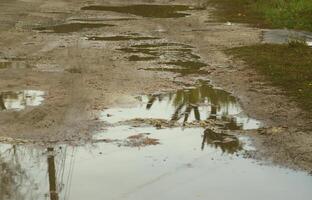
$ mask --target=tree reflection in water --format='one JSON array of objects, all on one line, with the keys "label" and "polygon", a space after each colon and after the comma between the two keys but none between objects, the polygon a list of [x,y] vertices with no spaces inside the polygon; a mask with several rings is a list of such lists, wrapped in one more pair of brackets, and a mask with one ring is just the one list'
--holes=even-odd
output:
[{"label": "tree reflection in water", "polygon": [[219,133],[217,133],[210,129],[206,129],[204,132],[202,144],[202,150],[204,150],[206,144],[212,146],[214,146],[215,148],[219,148],[223,151],[221,152],[232,154],[243,149],[241,144],[239,140],[235,136],[227,134]]},{"label": "tree reflection in water", "polygon": [[[174,93],[155,95],[150,95],[148,102],[145,109],[151,109],[154,103],[158,101],[160,102],[164,100],[169,101],[175,109],[170,120],[175,121],[183,120],[183,123],[189,122],[192,115],[195,120],[217,119],[221,119],[227,121],[227,127],[231,129],[241,129],[242,125],[237,123],[235,119],[230,115],[232,115],[231,110],[235,112],[240,109],[238,104],[235,98],[228,93],[222,90],[216,89],[209,85],[202,82],[198,87],[187,89],[181,89]],[[205,114],[201,111],[203,107],[207,108]]]}]

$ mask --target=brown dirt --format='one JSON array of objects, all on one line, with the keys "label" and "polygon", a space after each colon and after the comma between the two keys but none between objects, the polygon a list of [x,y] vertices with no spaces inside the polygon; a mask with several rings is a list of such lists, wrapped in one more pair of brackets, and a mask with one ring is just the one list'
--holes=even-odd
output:
[{"label": "brown dirt", "polygon": [[[211,8],[199,11],[192,11],[192,15],[185,18],[169,19],[160,19],[142,18],[120,13],[92,11],[80,11],[81,6],[86,5],[85,1],[75,0],[67,0],[49,1],[35,0],[17,1],[2,1],[0,8],[0,22],[6,22],[0,24],[0,55],[2,59],[13,58],[25,58],[32,68],[20,69],[9,68],[0,70],[0,91],[14,91],[26,89],[44,90],[47,94],[43,105],[36,107],[31,107],[19,112],[0,112],[0,137],[45,141],[64,141],[90,138],[92,131],[99,126],[97,114],[102,109],[112,106],[121,106],[137,103],[133,96],[137,94],[158,92],[164,90],[171,90],[181,86],[176,81],[184,83],[190,83],[199,78],[208,78],[212,80],[214,85],[219,86],[232,93],[239,98],[246,112],[251,116],[264,122],[266,128],[253,134],[260,155],[289,166],[312,170],[312,151],[311,122],[295,104],[287,99],[280,90],[263,81],[263,78],[239,61],[235,61],[223,53],[225,49],[238,46],[254,44],[260,42],[261,30],[238,24],[229,25],[215,22],[211,15]],[[137,32],[143,36],[158,37],[166,41],[192,45],[195,53],[199,54],[204,62],[208,65],[205,69],[209,74],[180,77],[167,73],[138,70],[147,66],[154,66],[154,62],[129,62],[123,53],[115,49],[126,47],[134,41],[122,41],[118,42],[86,41],[86,36],[103,36],[122,35]],[[134,17],[138,20],[108,21],[102,22],[117,25],[110,27],[103,27],[65,34],[41,33],[30,28],[68,22],[72,19],[83,18],[113,19],[126,17]],[[194,1],[190,0],[176,1],[157,0],[152,3],[186,4],[195,6],[203,5],[205,1]],[[113,4],[107,0],[93,2],[94,4]],[[148,3],[152,1],[131,1],[131,3]],[[114,1],[114,4],[121,4],[125,1]]]}]

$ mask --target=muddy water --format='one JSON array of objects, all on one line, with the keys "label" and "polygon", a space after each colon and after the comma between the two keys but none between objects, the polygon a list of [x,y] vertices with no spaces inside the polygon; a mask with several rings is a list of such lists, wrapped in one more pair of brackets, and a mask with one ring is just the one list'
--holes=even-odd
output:
[{"label": "muddy water", "polygon": [[83,7],[82,10],[106,11],[116,12],[121,13],[130,14],[143,17],[158,18],[177,18],[184,17],[189,15],[191,14],[185,13],[185,11],[194,10],[196,9],[188,6],[180,5],[153,5],[143,4],[141,5],[117,6],[109,6],[95,5]]},{"label": "muddy water", "polygon": [[26,108],[27,107],[38,106],[43,103],[44,97],[44,93],[43,91],[31,90],[25,90],[23,91],[19,91],[15,92],[11,91],[3,92],[0,93],[0,111],[5,110],[21,110]]},{"label": "muddy water", "polygon": [[177,73],[183,76],[192,74],[196,74],[200,73],[203,74],[207,72],[201,70],[201,68],[208,65],[202,61],[200,56],[194,53],[194,47],[185,44],[168,42],[157,41],[155,42],[149,42],[138,44],[132,45],[128,47],[117,49],[125,53],[132,55],[128,57],[128,61],[152,61],[156,62],[158,67],[148,68],[144,69],[148,70],[167,71]]},{"label": "muddy water", "polygon": [[110,27],[115,25],[108,24],[104,24],[88,23],[69,23],[67,24],[62,24],[53,26],[34,28],[34,30],[35,30],[43,32],[62,33],[69,33],[76,32],[88,29],[98,28],[105,27]]},{"label": "muddy water", "polygon": [[298,31],[283,29],[276,29],[272,30],[267,30],[263,32],[263,41],[264,43],[283,44],[287,44],[292,41],[298,41],[305,42],[307,45],[312,46],[312,33],[303,31]]}]

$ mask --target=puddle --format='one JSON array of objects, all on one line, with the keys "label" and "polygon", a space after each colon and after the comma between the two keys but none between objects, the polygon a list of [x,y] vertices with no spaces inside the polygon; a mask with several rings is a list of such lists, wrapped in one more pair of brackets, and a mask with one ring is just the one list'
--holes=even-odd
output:
[{"label": "puddle", "polygon": [[179,74],[179,75],[184,76],[195,74],[199,74],[203,75],[208,74],[210,73],[204,70],[195,69],[189,68],[176,68],[168,66],[165,67],[145,68],[143,68],[143,70],[152,71],[156,71],[169,72]]},{"label": "puddle", "polygon": [[157,57],[149,56],[141,56],[133,55],[129,57],[128,60],[131,61],[151,61],[157,59]]},{"label": "puddle", "polygon": [[119,6],[103,6],[97,5],[87,6],[80,9],[84,10],[88,10],[105,11],[109,11],[121,13],[130,14],[143,17],[156,18],[176,18],[185,17],[189,15],[186,11],[196,10],[200,10],[202,8],[193,8],[188,6],[182,5],[158,5],[138,4],[140,5]]},{"label": "puddle", "polygon": [[119,36],[114,36],[102,37],[92,36],[94,37],[90,37],[86,38],[89,40],[100,41],[127,41],[132,40],[136,41],[145,40],[156,40],[160,38],[155,37],[139,36],[125,36],[121,35]]},{"label": "puddle", "polygon": [[287,44],[291,41],[302,41],[307,43],[307,45],[312,46],[312,33],[303,31],[298,31],[283,29],[276,29],[272,30],[267,30],[263,31],[263,41],[264,43],[283,44]]},{"label": "puddle", "polygon": [[[146,199],[164,200],[181,199],[229,199],[238,200],[251,198],[258,200],[268,199],[281,200],[309,200],[312,194],[312,177],[305,173],[268,165],[261,165],[256,161],[247,157],[246,151],[254,149],[249,138],[197,127],[183,128],[179,127],[163,128],[148,126],[142,126],[137,127],[117,124],[94,134],[92,139],[83,146],[76,146],[52,144],[45,146],[38,146],[23,144],[0,144],[0,199],[13,200],[18,199],[29,200],[40,199],[63,200],[84,200],[92,197],[93,200],[112,199],[125,199],[129,200]],[[193,121],[205,119],[214,119],[227,120],[229,117],[238,129],[258,128],[259,124],[244,115],[234,97],[224,91],[215,89],[203,82],[194,87],[181,90],[173,93],[137,97],[142,102],[139,106],[132,108],[116,108],[105,110],[103,114],[103,119],[111,123],[137,118],[157,118],[178,121]]]},{"label": "puddle", "polygon": [[164,63],[162,64],[170,65],[181,66],[179,67],[191,69],[198,70],[203,67],[207,66],[208,65],[204,63],[199,61],[186,61],[176,60],[178,61],[173,61]]},{"label": "puddle", "polygon": [[158,62],[159,67],[147,68],[143,68],[146,70],[153,70],[166,71],[171,72],[178,73],[183,76],[192,74],[201,73],[207,73],[200,69],[208,65],[201,61],[201,57],[193,52],[193,47],[189,45],[185,44],[175,43],[164,42],[160,43],[145,43],[141,44],[133,45],[129,47],[117,49],[125,53],[132,54],[128,58],[129,61],[153,61]]},{"label": "puddle", "polygon": [[96,28],[107,27],[111,27],[116,25],[109,24],[105,24],[87,23],[70,23],[66,24],[62,24],[53,26],[41,27],[32,29],[35,30],[42,32],[49,33],[65,33],[78,32],[83,30]]},{"label": "puddle", "polygon": [[219,148],[225,153],[233,154],[239,151],[243,150],[243,148],[242,144],[237,137],[236,137],[232,135],[221,133],[217,133],[214,131],[210,129],[206,129],[204,132],[202,144],[201,149],[204,150],[205,146],[208,146],[208,148],[212,146],[216,148]]},{"label": "puddle", "polygon": [[71,19],[71,21],[81,22],[85,23],[86,22],[94,22],[109,21],[124,21],[137,20],[134,18],[102,18],[104,19],[98,18],[88,18],[84,19]]},{"label": "puddle", "polygon": [[14,92],[8,91],[10,92],[4,92],[0,93],[0,110],[21,110],[27,108],[25,107],[34,106],[38,106],[43,103],[44,97],[44,93],[43,91],[31,90],[25,90],[23,91]]},{"label": "puddle", "polygon": [[[47,147],[36,147],[29,145],[22,145],[0,144],[0,199],[12,200],[19,199],[27,200],[42,199],[56,200],[60,199],[73,200],[83,200],[92,198],[92,200],[113,199],[125,199],[129,200],[148,199],[162,200],[183,199],[230,199],[235,200],[250,199],[261,200],[265,199],[284,200],[298,199],[303,200],[310,200],[312,193],[312,177],[303,172],[297,172],[287,169],[265,165],[260,165],[252,159],[245,159],[240,148],[246,148],[248,141],[238,144],[234,141],[242,141],[232,136],[228,140],[234,140],[231,144],[222,145],[218,142],[212,142],[221,139],[217,136],[211,135],[203,136],[203,130],[198,128],[181,130],[180,128],[170,129],[133,128],[120,126],[98,134],[98,138],[126,138],[133,134],[144,133],[150,133],[149,136],[158,139],[161,144],[135,148],[103,142],[97,142],[83,146],[52,145]],[[223,138],[230,137],[222,135]]]},{"label": "puddle", "polygon": [[175,92],[165,94],[161,94],[142,96],[138,97],[140,103],[138,106],[129,108],[113,108],[105,110],[102,114],[102,118],[101,119],[109,123],[114,123],[136,119],[146,119],[150,118],[157,119],[162,119],[173,122],[178,122],[182,124],[190,123],[195,121],[214,120],[224,121],[225,122],[219,125],[221,129],[238,130],[256,129],[260,127],[260,122],[245,115],[242,109],[236,99],[228,93],[222,90],[216,89],[204,82],[195,87],[179,90]]}]

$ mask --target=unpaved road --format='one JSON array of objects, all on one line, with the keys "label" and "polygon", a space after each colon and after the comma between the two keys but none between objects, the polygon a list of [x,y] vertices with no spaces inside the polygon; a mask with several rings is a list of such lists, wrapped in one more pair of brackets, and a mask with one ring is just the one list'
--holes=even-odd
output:
[{"label": "unpaved road", "polygon": [[[227,48],[253,44],[260,42],[261,30],[237,24],[224,24],[216,22],[210,12],[212,8],[206,6],[206,0],[160,1],[110,1],[106,0],[98,1],[63,0],[55,1],[31,0],[19,1],[1,0],[0,5],[0,62],[14,63],[0,69],[0,91],[40,90],[45,92],[43,104],[36,107],[27,107],[19,112],[6,110],[0,112],[0,135],[3,139],[10,138],[25,140],[62,142],[92,138],[92,131],[102,126],[98,119],[99,111],[112,106],[123,106],[136,103],[134,96],[138,94],[155,93],[179,88],[192,83],[198,79],[210,79],[214,85],[219,86],[232,93],[239,98],[246,112],[251,116],[262,121],[265,128],[259,131],[247,132],[254,135],[260,155],[268,157],[279,163],[312,171],[312,151],[311,122],[304,113],[285,97],[282,92],[264,82],[262,77],[246,67],[242,62],[233,60],[222,52]],[[139,16],[139,14],[82,9],[80,8],[91,5],[133,5],[136,4],[164,4],[193,6],[189,10],[181,12],[191,14],[186,16]],[[201,68],[202,72],[184,76],[178,74],[158,71],[140,70],[144,68],[160,68],[173,57],[181,56],[181,60],[189,55],[194,59],[207,65]],[[141,51],[130,47],[144,44],[155,45],[160,48],[157,54],[158,58],[142,61],[129,61],[130,51]],[[125,36],[133,38],[127,40],[101,41],[93,37],[111,37],[114,36]],[[181,52],[192,52],[187,54],[170,54],[169,50],[163,49],[162,44],[171,44]],[[69,24],[70,26],[57,27],[53,33],[51,26]],[[187,49],[184,45],[191,45]]]}]

